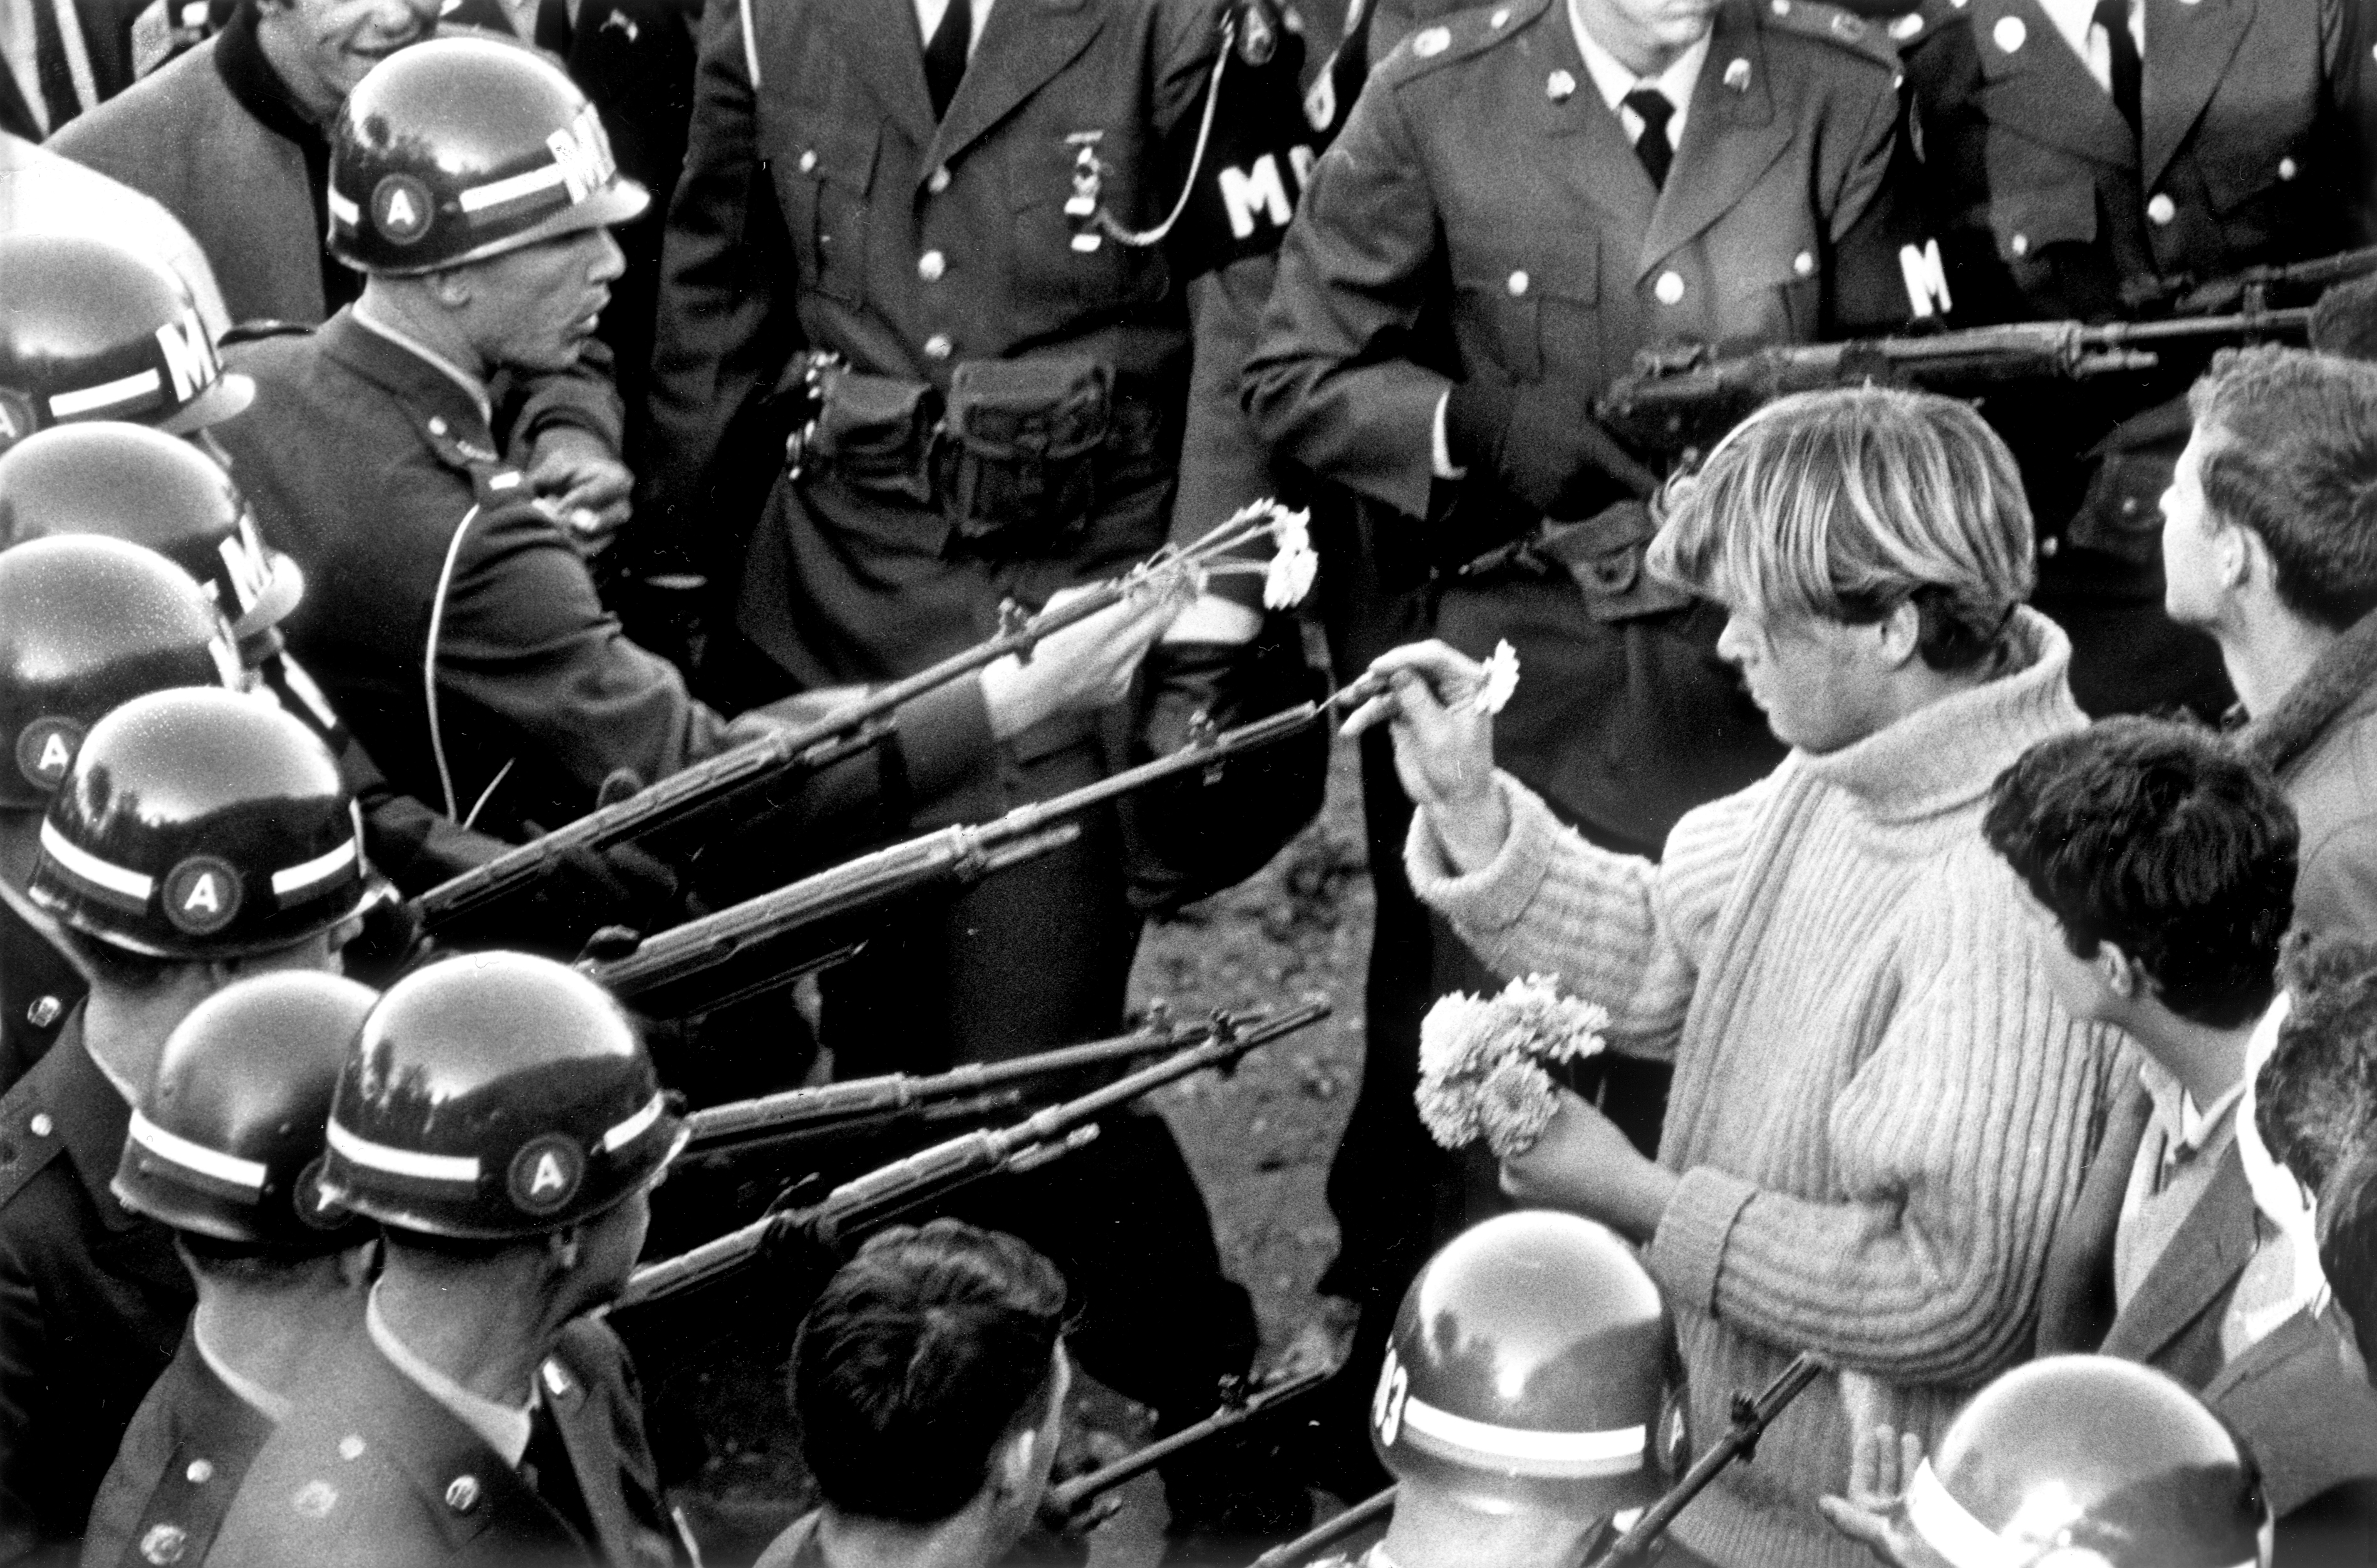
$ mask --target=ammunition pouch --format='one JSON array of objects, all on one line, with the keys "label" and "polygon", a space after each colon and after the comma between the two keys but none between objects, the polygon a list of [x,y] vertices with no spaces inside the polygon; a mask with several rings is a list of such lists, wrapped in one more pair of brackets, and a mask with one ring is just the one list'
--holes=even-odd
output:
[{"label": "ammunition pouch", "polygon": [[942,466],[947,475],[942,506],[958,538],[973,545],[1031,546],[1080,528],[1095,505],[1095,459],[1106,439],[1113,409],[1113,372],[1104,362],[1079,356],[1050,357],[969,362],[957,366],[949,396]]},{"label": "ammunition pouch", "polygon": [[957,366],[946,398],[931,383],[851,370],[828,355],[803,354],[786,370],[782,383],[806,386],[810,417],[787,445],[788,471],[795,478],[808,467],[830,471],[856,490],[902,497],[918,506],[938,508],[950,523],[952,545],[991,554],[1025,553],[1080,529],[1097,504],[1099,456],[1110,444],[1129,447],[1135,428],[1117,430],[1114,371],[1105,362],[1083,356],[1036,356],[1018,360],[967,362]]}]

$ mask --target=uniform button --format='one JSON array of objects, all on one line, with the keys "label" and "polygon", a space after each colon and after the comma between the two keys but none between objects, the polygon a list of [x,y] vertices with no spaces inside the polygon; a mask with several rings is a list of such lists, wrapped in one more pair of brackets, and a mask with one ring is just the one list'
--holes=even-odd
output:
[{"label": "uniform button", "polygon": [[2146,214],[2150,220],[2158,226],[2166,226],[2172,222],[2176,216],[2176,204],[2167,193],[2157,193],[2147,202]]},{"label": "uniform button", "polygon": [[1654,284],[1654,294],[1660,303],[1671,305],[1680,303],[1684,297],[1686,290],[1685,282],[1678,273],[1671,270],[1661,274]]},{"label": "uniform button", "polygon": [[481,1486],[475,1476],[465,1474],[455,1478],[445,1490],[444,1500],[450,1510],[459,1513],[468,1513],[476,1505],[481,1494]]},{"label": "uniform button", "polygon": [[1573,74],[1564,69],[1555,69],[1549,73],[1547,81],[1547,96],[1554,103],[1563,102],[1572,95],[1576,89],[1576,81]]},{"label": "uniform button", "polygon": [[185,1528],[171,1523],[160,1523],[150,1527],[141,1538],[138,1550],[143,1560],[158,1568],[170,1568],[183,1560],[186,1552],[188,1538]]},{"label": "uniform button", "polygon": [[1523,296],[1529,291],[1531,280],[1529,275],[1524,269],[1519,269],[1512,272],[1509,277],[1507,283],[1508,292],[1514,297]]},{"label": "uniform button", "polygon": [[1791,10],[1790,0],[1771,0],[1771,7],[1773,14],[1778,17],[1787,16]]},{"label": "uniform button", "polygon": [[1812,276],[1816,269],[1815,259],[1810,252],[1803,251],[1796,255],[1793,262],[1793,268],[1797,276],[1803,278]]},{"label": "uniform button", "polygon": [[2281,160],[2277,168],[2278,176],[2283,181],[2290,181],[2296,178],[2299,172],[2299,165],[2293,158],[2287,157]]},{"label": "uniform button", "polygon": [[946,271],[946,258],[939,250],[929,250],[920,256],[917,263],[917,274],[924,281],[932,282],[939,280]]},{"label": "uniform button", "polygon": [[1489,18],[1489,26],[1498,30],[1508,24],[1511,14],[1509,7],[1499,7],[1493,12]]},{"label": "uniform button", "polygon": [[47,1112],[35,1112],[29,1121],[29,1128],[34,1136],[46,1138],[52,1134],[55,1123]]},{"label": "uniform button", "polygon": [[2018,233],[2010,238],[2009,248],[2013,255],[2018,257],[2026,255],[2030,247],[2030,243],[2026,234]]},{"label": "uniform button", "polygon": [[797,160],[798,170],[804,173],[812,172],[816,167],[818,160],[814,149],[805,149],[800,155]]},{"label": "uniform button", "polygon": [[54,995],[44,994],[36,998],[28,1007],[26,1016],[29,1024],[37,1028],[45,1028],[55,1023],[64,1012],[64,1004]]},{"label": "uniform button", "polygon": [[923,350],[927,357],[936,361],[945,361],[951,357],[954,350],[953,341],[946,335],[937,333],[928,338],[923,345]]},{"label": "uniform button", "polygon": [[448,426],[447,422],[440,416],[433,416],[428,422],[428,428],[433,434],[443,435],[447,434]]},{"label": "uniform button", "polygon": [[2060,539],[2054,536],[2048,536],[2039,541],[2038,550],[2041,557],[2051,558],[2059,553],[2060,542]]},{"label": "uniform button", "polygon": [[928,192],[937,195],[946,192],[951,183],[951,174],[944,164],[933,169],[928,176],[926,183]]},{"label": "uniform button", "polygon": [[338,1451],[341,1459],[351,1462],[360,1457],[365,1450],[365,1441],[358,1434],[349,1434],[339,1441]]},{"label": "uniform button", "polygon": [[215,1472],[213,1463],[204,1458],[196,1458],[187,1466],[185,1472],[186,1479],[192,1485],[203,1485],[211,1480]]}]

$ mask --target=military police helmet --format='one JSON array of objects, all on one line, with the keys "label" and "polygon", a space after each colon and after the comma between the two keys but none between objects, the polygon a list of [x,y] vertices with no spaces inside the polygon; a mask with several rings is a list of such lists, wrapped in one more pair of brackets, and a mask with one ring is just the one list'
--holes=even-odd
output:
[{"label": "military police helmet", "polygon": [[1907,1523],[1955,1568],[2004,1564],[2064,1568],[2268,1568],[2274,1527],[2256,1467],[2236,1435],[2184,1386],[2160,1372],[2111,1357],[2059,1355],[2016,1368],[1985,1388],[1955,1420],[1906,1489]]},{"label": "military police helmet", "polygon": [[164,1044],[153,1081],[134,1111],[112,1190],[125,1206],[172,1227],[225,1241],[283,1252],[321,1253],[354,1244],[367,1226],[324,1197],[318,1184],[332,1094],[354,1038],[377,995],[367,986],[327,972],[288,969],[242,980],[201,1003],[175,1028]]},{"label": "military police helmet", "polygon": [[122,703],[149,692],[181,686],[237,686],[244,679],[225,628],[199,585],[161,554],[121,540],[89,536],[35,540],[0,552],[0,743],[11,748],[0,773],[0,805],[28,810],[46,810],[90,726]]},{"label": "military police helmet", "polygon": [[1371,1438],[1383,1466],[1401,1480],[1425,1484],[1487,1513],[1524,1509],[1576,1518],[1599,1518],[1651,1502],[1666,1483],[1673,1431],[1671,1334],[1658,1290],[1629,1247],[1606,1228],[1573,1215],[1535,1209],[1495,1218],[1470,1229],[1438,1253],[1410,1287],[1396,1322],[1371,1411]]},{"label": "military police helmet", "polygon": [[247,376],[224,374],[186,286],[170,268],[126,246],[90,237],[19,232],[0,236],[0,447],[57,423],[85,420],[133,421],[183,435],[236,415],[251,401],[255,388]]},{"label": "military police helmet", "polygon": [[401,1231],[496,1241],[546,1234],[607,1211],[653,1177],[682,1147],[687,1130],[665,1099],[638,1030],[616,1002],[591,980],[561,963],[520,954],[493,952],[450,957],[417,970],[392,985],[366,1021],[339,1086],[329,1127],[325,1184],[341,1204]]},{"label": "military police helmet", "polygon": [[191,443],[136,425],[102,422],[44,431],[0,455],[0,546],[61,534],[102,534],[150,548],[167,556],[203,585],[241,641],[258,636],[293,612],[304,594],[304,576],[292,558],[266,548],[243,497],[224,469]]},{"label": "military police helmet", "polygon": [[640,184],[619,176],[599,114],[564,72],[532,50],[489,37],[434,39],[391,55],[371,70],[346,101],[335,127],[328,197],[331,252],[367,274],[413,275],[483,258],[583,230],[628,221],[644,213],[651,198]]},{"label": "military police helmet", "polygon": [[360,813],[326,746],[311,731],[262,696],[194,688],[156,693],[129,701],[92,727],[44,819],[29,893],[36,903],[100,942],[154,956],[185,961],[235,957],[282,949],[336,928],[381,895],[363,854]]}]

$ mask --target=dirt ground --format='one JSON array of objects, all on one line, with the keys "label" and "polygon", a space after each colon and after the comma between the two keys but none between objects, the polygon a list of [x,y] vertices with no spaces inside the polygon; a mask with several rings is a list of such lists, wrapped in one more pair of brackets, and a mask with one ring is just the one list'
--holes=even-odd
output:
[{"label": "dirt ground", "polygon": [[[1253,1294],[1268,1358],[1285,1346],[1311,1307],[1313,1285],[1334,1253],[1337,1235],[1323,1196],[1328,1163],[1359,1084],[1363,978],[1372,908],[1354,749],[1338,745],[1322,814],[1261,872],[1239,886],[1147,929],[1132,980],[1133,1008],[1164,999],[1177,1017],[1327,996],[1336,1006],[1329,1020],[1252,1053],[1229,1078],[1207,1074],[1161,1091],[1152,1101],[1171,1124],[1203,1187],[1226,1269]],[[708,1454],[698,1480],[678,1494],[711,1565],[747,1562],[795,1512],[806,1488],[781,1394],[782,1339],[741,1334],[702,1357],[704,1369],[663,1393],[655,1417]],[[1124,1490],[1125,1511],[1093,1538],[1093,1568],[1129,1568],[1153,1562],[1162,1549],[1161,1486],[1150,1476]],[[1078,1414],[1128,1442],[1143,1428],[1142,1412],[1093,1388]],[[725,1314],[760,1316],[750,1303],[719,1303]]]}]

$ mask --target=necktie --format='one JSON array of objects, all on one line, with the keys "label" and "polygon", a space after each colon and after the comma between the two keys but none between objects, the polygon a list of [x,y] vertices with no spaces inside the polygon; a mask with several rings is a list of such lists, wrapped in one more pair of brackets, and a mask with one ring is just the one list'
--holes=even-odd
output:
[{"label": "necktie", "polygon": [[51,0],[26,0],[33,17],[38,85],[49,135],[54,135],[79,113],[83,107],[77,90],[60,27]]},{"label": "necktie", "polygon": [[2115,106],[2131,129],[2133,140],[2141,135],[2143,63],[2129,24],[2130,0],[2098,0],[2093,14],[2094,25],[2104,30],[2108,41],[2110,91]]},{"label": "necktie", "polygon": [[925,48],[924,63],[927,87],[937,120],[945,116],[965,70],[971,40],[972,16],[970,0],[951,0]]},{"label": "necktie", "polygon": [[597,1531],[550,1404],[540,1398],[532,1414],[531,1438],[520,1467],[523,1481],[591,1544],[597,1544]]},{"label": "necktie", "polygon": [[1635,152],[1655,187],[1664,188],[1664,183],[1673,160],[1673,149],[1666,135],[1666,125],[1674,112],[1673,103],[1656,88],[1638,87],[1622,99],[1622,106],[1631,110],[1642,122],[1642,130],[1634,142]]},{"label": "necktie", "polygon": [[573,30],[567,0],[541,0],[535,14],[532,41],[537,46],[567,61],[572,52]]}]

